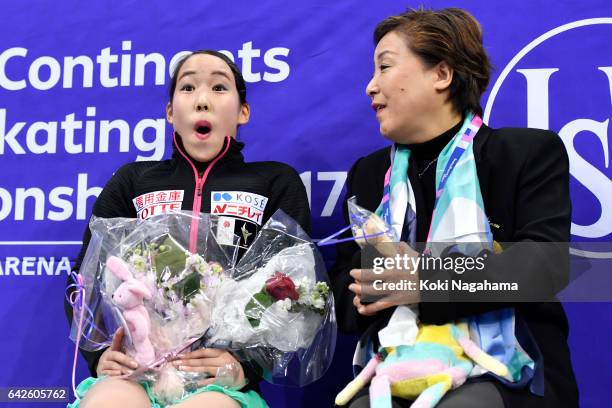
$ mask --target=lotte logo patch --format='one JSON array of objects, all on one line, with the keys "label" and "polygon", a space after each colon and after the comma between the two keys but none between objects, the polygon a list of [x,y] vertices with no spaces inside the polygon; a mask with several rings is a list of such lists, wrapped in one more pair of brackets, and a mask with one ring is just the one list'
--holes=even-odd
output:
[{"label": "lotte logo patch", "polygon": [[152,216],[181,210],[184,194],[184,190],[165,190],[161,191],[157,191],[144,194],[138,196],[132,200],[137,212],[137,218],[144,220]]}]

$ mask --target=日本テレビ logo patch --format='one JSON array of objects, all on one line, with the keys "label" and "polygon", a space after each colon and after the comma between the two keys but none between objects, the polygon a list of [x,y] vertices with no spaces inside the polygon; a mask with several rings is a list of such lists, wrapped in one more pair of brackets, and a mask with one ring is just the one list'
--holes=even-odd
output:
[{"label": "\u65e5\u672c\u30c6\u30ec\u30d3 logo patch", "polygon": [[241,218],[254,222],[258,225],[261,225],[263,220],[263,214],[269,198],[254,193],[235,191],[213,191],[211,194],[211,213]]}]

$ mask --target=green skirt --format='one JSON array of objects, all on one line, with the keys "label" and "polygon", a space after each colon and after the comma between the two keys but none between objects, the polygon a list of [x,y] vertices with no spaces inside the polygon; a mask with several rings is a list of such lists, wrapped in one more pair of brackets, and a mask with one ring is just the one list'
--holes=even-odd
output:
[{"label": "green skirt", "polygon": [[[210,391],[219,392],[228,396],[240,404],[241,408],[269,408],[264,399],[255,391],[250,391],[244,392],[219,386],[220,385],[211,384],[188,393],[181,401],[199,393]],[[74,402],[67,405],[67,408],[78,408],[81,400],[90,388],[99,381],[105,378],[104,376],[98,378],[90,377],[84,380],[78,385],[76,390],[78,399]],[[147,383],[141,383],[151,403],[152,408],[164,408],[164,406],[157,401],[151,389]]]}]

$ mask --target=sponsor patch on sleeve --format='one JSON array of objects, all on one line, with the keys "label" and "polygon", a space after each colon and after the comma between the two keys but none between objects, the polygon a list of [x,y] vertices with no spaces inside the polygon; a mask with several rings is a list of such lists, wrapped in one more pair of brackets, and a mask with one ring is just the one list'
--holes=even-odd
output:
[{"label": "sponsor patch on sleeve", "polygon": [[150,192],[140,195],[132,200],[137,212],[137,218],[142,219],[146,219],[152,216],[175,211],[180,211],[181,209],[184,196],[184,190],[165,190],[161,191]]},{"label": "sponsor patch on sleeve", "polygon": [[211,213],[241,218],[255,223],[260,227],[263,220],[263,214],[269,198],[253,193],[237,191],[213,191],[211,194]]}]

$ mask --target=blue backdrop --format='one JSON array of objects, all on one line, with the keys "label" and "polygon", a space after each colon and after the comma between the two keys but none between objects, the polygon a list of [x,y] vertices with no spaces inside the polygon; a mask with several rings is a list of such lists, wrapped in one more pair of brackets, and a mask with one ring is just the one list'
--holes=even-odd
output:
[{"label": "blue backdrop", "polygon": [[[531,126],[554,130],[562,136],[571,158],[573,214],[572,235],[575,242],[612,242],[612,168],[610,161],[609,123],[612,113],[612,4],[609,0],[564,1],[518,0],[511,5],[503,1],[425,1],[417,3],[382,0],[375,2],[302,0],[288,3],[277,0],[252,2],[232,1],[136,2],[126,0],[88,3],[65,1],[4,2],[0,16],[0,359],[0,386],[69,386],[72,350],[62,304],[66,275],[78,251],[83,230],[96,195],[115,169],[128,161],[161,159],[170,153],[170,128],[163,119],[171,61],[184,50],[207,48],[228,51],[245,74],[252,111],[251,122],[240,130],[247,160],[283,160],[298,169],[310,195],[315,237],[322,237],[341,227],[340,202],[347,171],[357,158],[385,145],[364,89],[372,73],[372,31],[378,20],[412,6],[467,8],[483,25],[486,46],[495,68],[488,93],[483,97],[486,122],[492,126]],[[612,398],[606,386],[612,383],[612,308],[609,303],[565,303],[570,320],[572,357],[581,392],[582,407],[611,406]],[[264,393],[272,407],[330,406],[334,395],[349,378],[354,338],[341,335],[333,367],[322,380],[301,390],[264,386]],[[81,359],[78,379],[86,376],[86,367]],[[589,255],[610,258],[609,252]]]}]

